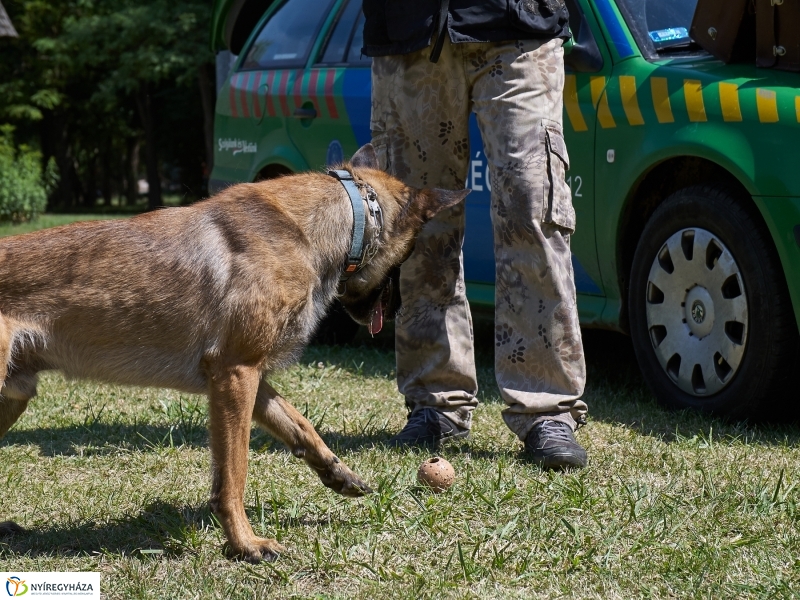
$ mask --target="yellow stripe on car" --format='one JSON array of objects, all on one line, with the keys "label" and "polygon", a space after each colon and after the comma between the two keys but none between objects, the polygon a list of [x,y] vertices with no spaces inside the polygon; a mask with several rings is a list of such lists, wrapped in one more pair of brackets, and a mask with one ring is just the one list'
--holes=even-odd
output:
[{"label": "yellow stripe on car", "polygon": [[684,80],[684,93],[687,111],[690,122],[706,122],[707,118],[704,105],[701,82],[697,80]]},{"label": "yellow stripe on car", "polygon": [[719,85],[719,91],[721,110],[724,121],[729,122],[740,122],[743,120],[739,101],[738,86],[732,83],[722,82]]},{"label": "yellow stripe on car", "polygon": [[756,91],[757,107],[760,123],[775,123],[779,121],[776,92],[772,90],[758,88]]},{"label": "yellow stripe on car", "polygon": [[588,127],[580,109],[577,90],[577,81],[575,75],[567,75],[565,79],[564,96],[565,109],[570,122],[574,131],[579,132],[588,131]]},{"label": "yellow stripe on car", "polygon": [[626,76],[619,76],[620,91],[623,107],[630,126],[644,125],[644,120],[638,104],[636,80],[634,76]]},{"label": "yellow stripe on car", "polygon": [[653,100],[654,108],[659,123],[673,123],[674,119],[669,98],[668,83],[667,79],[662,77],[651,77],[650,79],[652,96]]},{"label": "yellow stripe on car", "polygon": [[602,76],[592,76],[590,82],[593,105],[597,106],[597,114],[598,120],[603,128],[615,128],[616,124],[610,110],[606,93],[605,94],[606,78]]},{"label": "yellow stripe on car", "polygon": [[796,97],[795,98],[795,105],[796,119],[799,124],[800,122],[800,96]]}]

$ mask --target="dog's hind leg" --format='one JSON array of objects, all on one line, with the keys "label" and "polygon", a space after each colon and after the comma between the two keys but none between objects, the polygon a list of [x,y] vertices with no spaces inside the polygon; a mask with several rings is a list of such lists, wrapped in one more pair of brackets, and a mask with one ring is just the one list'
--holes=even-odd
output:
[{"label": "dog's hind leg", "polygon": [[210,384],[209,401],[209,422],[212,459],[212,479],[211,508],[224,528],[232,554],[251,562],[258,562],[264,559],[273,560],[285,549],[274,540],[256,537],[246,516],[243,501],[247,472],[251,419],[259,378],[258,370],[250,367],[234,366],[225,368],[208,368],[207,373]]},{"label": "dog's hind leg", "polygon": [[[2,438],[7,431],[12,426],[27,407],[28,400],[17,400],[4,397],[0,392],[0,438]],[[4,318],[0,314],[0,391],[1,393],[3,389],[11,353],[11,334]],[[0,522],[0,538],[22,533],[24,529],[12,521]]]},{"label": "dog's hind leg", "polygon": [[315,430],[312,424],[274,390],[266,381],[262,380],[259,385],[252,418],[261,426],[288,446],[294,455],[304,459],[317,474],[324,485],[345,496],[356,497],[373,492],[368,486],[333,454]]},{"label": "dog's hind leg", "polygon": [[[13,373],[9,373],[8,369],[11,359],[12,332],[6,319],[0,314],[0,438],[2,438],[8,430],[18,419],[27,407],[30,395],[21,394],[17,387],[10,384],[10,379],[13,378]],[[34,377],[34,394],[35,392],[35,375]]]}]

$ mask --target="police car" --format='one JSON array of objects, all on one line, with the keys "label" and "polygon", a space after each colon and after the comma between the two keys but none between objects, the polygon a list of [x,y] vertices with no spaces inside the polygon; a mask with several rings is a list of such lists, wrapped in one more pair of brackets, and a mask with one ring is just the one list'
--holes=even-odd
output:
[{"label": "police car", "polygon": [[[646,3],[641,0],[569,0],[573,40],[567,47],[563,126],[572,164],[568,176],[579,225],[571,242],[582,325],[630,332],[645,379],[662,404],[742,417],[777,411],[800,400],[791,376],[800,363],[800,170],[796,156],[800,127],[800,76],[743,64],[724,64],[699,49],[687,35],[697,0]],[[326,166],[348,156],[370,139],[370,58],[361,56],[363,17],[359,0],[289,0],[273,2],[266,11],[259,0],[219,0],[215,8],[213,39],[219,54],[220,83],[215,119],[215,164],[211,177],[212,188]],[[464,261],[469,300],[476,306],[492,306],[494,298],[494,263],[489,208],[491,182],[478,131],[473,118],[467,204],[467,232]]]}]

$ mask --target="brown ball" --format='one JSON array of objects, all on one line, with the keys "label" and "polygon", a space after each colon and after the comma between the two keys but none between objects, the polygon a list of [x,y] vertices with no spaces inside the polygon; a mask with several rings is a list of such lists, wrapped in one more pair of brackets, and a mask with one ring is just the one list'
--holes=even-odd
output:
[{"label": "brown ball", "polygon": [[455,478],[455,473],[451,464],[446,460],[440,457],[434,457],[428,459],[421,464],[417,474],[417,479],[419,483],[428,487],[436,493],[442,492],[449,488],[453,483]]}]

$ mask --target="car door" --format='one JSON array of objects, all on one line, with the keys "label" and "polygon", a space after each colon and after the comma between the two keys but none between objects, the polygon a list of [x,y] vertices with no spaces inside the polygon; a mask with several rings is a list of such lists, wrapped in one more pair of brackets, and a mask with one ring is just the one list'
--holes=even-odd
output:
[{"label": "car door", "polygon": [[349,158],[361,145],[370,141],[370,95],[371,89],[370,58],[361,56],[363,21],[360,0],[344,0],[336,5],[335,16],[318,41],[316,55],[311,58],[309,67],[302,76],[302,82],[295,85],[295,112],[287,124],[290,137],[311,168],[317,169]]},{"label": "car door", "polygon": [[[329,19],[334,0],[287,0],[271,9],[260,28],[246,47],[227,86],[220,93],[229,95],[230,124],[228,129],[236,133],[236,139],[231,140],[233,155],[256,155],[250,159],[251,169],[250,180],[266,167],[282,166],[289,170],[304,170],[311,166],[306,157],[294,146],[291,133],[294,125],[305,123],[312,111],[318,114],[325,114],[326,106],[316,104],[316,94],[310,95],[308,90],[326,90],[330,84],[324,75],[320,81],[311,78],[305,67],[316,48],[318,37]],[[237,147],[239,138],[246,141],[242,149]]]}]

